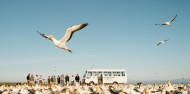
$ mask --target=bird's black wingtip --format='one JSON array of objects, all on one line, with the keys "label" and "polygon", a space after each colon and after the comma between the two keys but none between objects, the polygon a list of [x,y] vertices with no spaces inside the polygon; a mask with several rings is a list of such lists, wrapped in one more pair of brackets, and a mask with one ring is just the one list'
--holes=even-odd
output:
[{"label": "bird's black wingtip", "polygon": [[39,33],[38,29],[37,32],[38,33]]},{"label": "bird's black wingtip", "polygon": [[85,26],[89,25],[87,24],[89,23],[84,23]]},{"label": "bird's black wingtip", "polygon": [[175,18],[178,16],[176,13]]},{"label": "bird's black wingtip", "polygon": [[160,24],[154,24],[157,25],[162,25]]}]

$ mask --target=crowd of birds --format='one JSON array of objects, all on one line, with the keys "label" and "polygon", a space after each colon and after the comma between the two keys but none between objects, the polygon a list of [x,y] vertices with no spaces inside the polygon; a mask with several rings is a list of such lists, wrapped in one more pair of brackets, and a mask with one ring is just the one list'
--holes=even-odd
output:
[{"label": "crowd of birds", "polygon": [[91,85],[75,83],[74,85],[67,84],[67,85],[54,84],[50,85],[37,85],[39,84],[33,85],[29,85],[25,84],[21,85],[14,85],[9,86],[4,85],[0,86],[0,94],[190,94],[190,84],[185,84],[187,85],[181,84],[173,84],[173,86],[169,80],[167,83],[158,85],[154,84],[152,85],[148,84],[148,85],[139,84],[135,85],[131,84],[110,84],[104,85],[106,84],[97,85],[91,84]]},{"label": "crowd of birds", "polygon": [[[171,26],[171,23],[176,19],[177,15],[176,13],[175,17],[172,18],[172,19],[161,24],[156,24],[154,25],[167,26]],[[160,44],[164,44],[170,39],[164,39],[166,40],[162,40],[156,45],[159,46]]]}]

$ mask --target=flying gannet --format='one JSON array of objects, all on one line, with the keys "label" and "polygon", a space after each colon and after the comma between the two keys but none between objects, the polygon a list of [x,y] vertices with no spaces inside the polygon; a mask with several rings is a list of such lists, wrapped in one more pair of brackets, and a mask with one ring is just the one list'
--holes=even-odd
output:
[{"label": "flying gannet", "polygon": [[45,38],[53,41],[54,44],[59,48],[63,49],[67,51],[72,52],[66,45],[66,41],[67,43],[72,37],[74,33],[80,30],[88,25],[88,23],[84,23],[84,24],[75,25],[70,27],[70,28],[67,29],[66,33],[63,38],[62,38],[59,40],[56,39],[53,35],[49,35],[49,36],[44,34],[37,31],[37,33],[38,33]]},{"label": "flying gannet", "polygon": [[161,24],[154,24],[157,25],[161,25],[159,26],[167,25],[167,26],[171,25],[172,22],[176,19],[177,15],[176,13],[176,16],[169,21],[165,22]]},{"label": "flying gannet", "polygon": [[169,39],[165,40],[163,40],[158,43],[157,46],[159,46],[161,44],[165,44]]}]

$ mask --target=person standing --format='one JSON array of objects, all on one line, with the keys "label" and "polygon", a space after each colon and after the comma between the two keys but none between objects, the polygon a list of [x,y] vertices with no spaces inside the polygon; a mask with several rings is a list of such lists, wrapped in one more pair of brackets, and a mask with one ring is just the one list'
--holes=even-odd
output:
[{"label": "person standing", "polygon": [[78,74],[75,76],[75,80],[78,84],[80,80],[80,79],[79,75]]},{"label": "person standing", "polygon": [[58,74],[57,79],[57,83],[60,84],[60,76]]},{"label": "person standing", "polygon": [[100,78],[101,84],[103,84],[103,77],[101,73]]},{"label": "person standing", "polygon": [[31,84],[34,84],[34,78],[33,74],[31,74],[30,81]]},{"label": "person standing", "polygon": [[103,78],[101,73],[98,77],[98,84],[103,84]]},{"label": "person standing", "polygon": [[65,82],[68,86],[69,82],[69,76],[67,74],[65,78]]},{"label": "person standing", "polygon": [[64,84],[64,78],[65,80],[64,75],[63,73],[60,78],[60,82],[63,86]]},{"label": "person standing", "polygon": [[30,82],[30,73],[29,73],[26,78],[27,79],[27,83],[29,86]]},{"label": "person standing", "polygon": [[43,79],[42,75],[40,75],[39,80],[39,84],[43,84]]},{"label": "person standing", "polygon": [[39,84],[39,78],[37,74],[35,78],[36,78],[36,79],[35,83],[38,84]]},{"label": "person standing", "polygon": [[49,75],[48,78],[48,85],[50,85],[51,79]]},{"label": "person standing", "polygon": [[53,77],[54,83],[55,85],[56,83],[56,76]]},{"label": "person standing", "polygon": [[52,75],[51,78],[51,84],[54,84],[54,79]]},{"label": "person standing", "polygon": [[37,79],[35,75],[34,78],[34,84],[37,84]]},{"label": "person standing", "polygon": [[71,77],[71,84],[74,85],[74,80],[75,78],[73,74]]}]

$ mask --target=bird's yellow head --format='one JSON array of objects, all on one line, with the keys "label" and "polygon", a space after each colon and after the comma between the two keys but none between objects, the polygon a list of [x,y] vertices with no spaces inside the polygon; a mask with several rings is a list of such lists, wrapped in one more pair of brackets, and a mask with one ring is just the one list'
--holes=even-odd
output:
[{"label": "bird's yellow head", "polygon": [[49,34],[48,39],[53,40],[53,38],[56,38],[52,35],[50,35]]},{"label": "bird's yellow head", "polygon": [[170,80],[166,81],[169,83],[170,83]]}]

